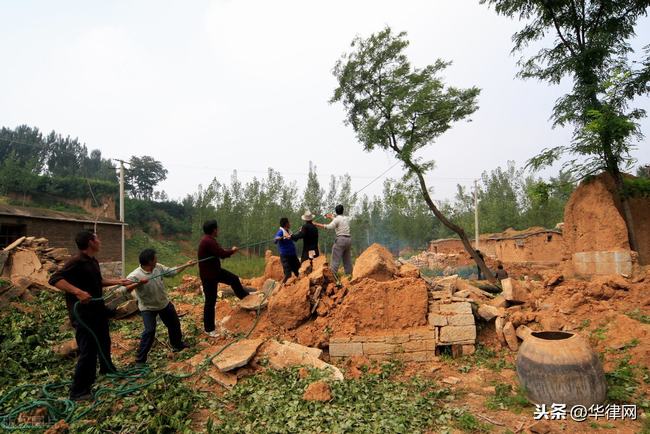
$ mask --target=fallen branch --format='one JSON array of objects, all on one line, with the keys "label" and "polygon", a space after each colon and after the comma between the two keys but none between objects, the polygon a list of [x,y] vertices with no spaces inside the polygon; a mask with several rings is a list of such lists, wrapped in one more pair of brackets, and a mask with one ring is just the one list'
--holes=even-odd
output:
[{"label": "fallen branch", "polygon": [[501,422],[494,420],[482,414],[477,414],[478,417],[494,425],[501,426],[505,426],[505,424]]}]

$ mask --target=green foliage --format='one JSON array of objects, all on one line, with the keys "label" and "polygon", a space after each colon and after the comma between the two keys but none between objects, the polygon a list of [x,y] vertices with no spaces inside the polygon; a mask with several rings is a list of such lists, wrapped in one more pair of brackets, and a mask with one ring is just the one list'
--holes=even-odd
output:
[{"label": "green foliage", "polygon": [[434,426],[440,427],[449,425],[454,414],[442,406],[440,401],[448,395],[447,389],[438,390],[433,382],[415,377],[403,382],[389,379],[394,367],[386,364],[380,374],[367,374],[358,379],[331,383],[333,399],[326,403],[303,401],[302,395],[306,387],[322,374],[312,373],[307,379],[300,379],[296,369],[283,371],[272,371],[249,378],[237,384],[234,389],[223,397],[223,405],[216,409],[218,421],[213,432],[227,433],[286,432],[322,432],[325,426],[327,432],[337,433],[350,432],[360,433],[389,432],[430,432]]},{"label": "green foliage", "polygon": [[72,432],[102,433],[109,432],[175,433],[191,433],[195,432],[191,427],[192,420],[190,416],[205,397],[194,388],[178,379],[167,377],[143,389],[137,393],[123,397],[117,405],[117,409],[111,405],[105,405],[98,408],[93,414],[94,422],[82,421],[72,424],[71,428]]},{"label": "green foliage", "polygon": [[35,174],[16,165],[14,159],[6,159],[0,166],[0,193],[5,194],[13,192],[39,196],[52,196],[83,199],[91,198],[93,193],[96,197],[113,196],[118,193],[118,184],[110,181],[83,178],[78,176],[62,177],[57,177]]},{"label": "green foliage", "polygon": [[650,178],[640,177],[636,178],[624,178],[624,192],[627,197],[650,197]]},{"label": "green foliage", "polygon": [[56,372],[60,373],[61,363],[51,349],[53,344],[74,337],[71,330],[60,330],[67,316],[63,296],[45,291],[39,292],[35,300],[22,303],[29,310],[21,311],[11,308],[5,311],[0,317],[0,363],[2,370],[0,377],[0,393],[6,392],[8,388],[16,385],[16,379],[28,383],[32,380],[36,381],[41,377]]},{"label": "green foliage", "polygon": [[[508,228],[523,229],[533,226],[552,228],[563,219],[564,207],[575,186],[568,173],[560,172],[559,176],[545,180],[531,176],[525,177],[523,169],[517,169],[511,160],[505,169],[499,168],[483,173],[478,188],[480,227],[481,233],[501,232]],[[458,185],[455,201],[442,207],[452,220],[469,233],[474,233],[474,194],[464,187]]]},{"label": "green foliage", "polygon": [[481,433],[490,432],[492,427],[491,425],[482,422],[478,420],[475,416],[468,412],[464,412],[456,421],[455,426],[460,429],[466,432],[475,433]]},{"label": "green foliage", "polygon": [[638,387],[640,382],[639,378],[645,373],[642,369],[630,362],[630,356],[625,356],[619,360],[614,370],[605,374],[607,385],[607,399],[612,402],[619,403],[636,403],[639,405],[647,407],[648,403],[644,395],[639,392]]},{"label": "green foliage", "polygon": [[646,178],[646,179],[650,178],[650,164],[645,164],[647,165],[638,166],[636,176],[642,178]]},{"label": "green foliage", "polygon": [[518,387],[514,393],[511,385],[503,383],[497,383],[495,386],[495,394],[487,398],[486,402],[486,406],[488,409],[495,410],[499,409],[512,411],[516,413],[520,413],[526,407],[531,405],[525,396],[522,389]]},{"label": "green foliage", "polygon": [[407,179],[417,176],[417,185],[427,206],[446,227],[465,239],[463,230],[449,221],[440,211],[431,198],[424,174],[435,166],[433,161],[424,161],[416,153],[432,144],[437,138],[450,129],[453,123],[466,119],[478,109],[477,100],[480,90],[475,87],[461,89],[445,85],[440,76],[450,63],[439,59],[421,69],[412,67],[405,53],[409,43],[404,32],[395,34],[387,27],[365,39],[358,37],[353,40],[350,53],[344,54],[334,67],[333,73],[339,83],[330,102],[341,102],[346,112],[346,123],[352,127],[365,150],[371,151],[377,148],[391,151],[407,170]]},{"label": "green foliage", "polygon": [[10,159],[16,167],[35,175],[44,174],[56,178],[62,178],[77,177],[99,179],[114,182],[116,181],[116,174],[110,160],[103,159],[99,150],[93,150],[89,155],[87,148],[76,139],[65,137],[53,131],[45,137],[37,128],[32,128],[22,124],[13,130],[5,127],[0,130],[0,162]]},{"label": "green foliage", "polygon": [[644,314],[641,312],[639,308],[638,308],[626,313],[627,316],[644,324],[650,324],[650,315]]},{"label": "green foliage", "polygon": [[[513,35],[514,52],[523,52],[530,45],[543,42],[545,46],[529,58],[520,60],[520,77],[537,79],[558,85],[565,76],[572,80],[572,90],[556,102],[552,117],[556,126],[572,125],[574,129],[573,141],[568,145],[545,149],[529,161],[529,166],[535,169],[553,163],[566,154],[574,157],[565,161],[564,168],[582,177],[604,170],[617,177],[621,168],[629,167],[633,160],[630,154],[633,141],[642,137],[637,121],[646,115],[644,110],[627,108],[635,96],[648,92],[648,63],[634,71],[629,56],[634,52],[629,42],[635,35],[634,27],[638,19],[646,14],[650,2],[633,0],[588,2],[556,2],[517,0],[480,0],[495,7],[497,13],[525,21],[524,27]],[[550,32],[554,38],[547,38]]]},{"label": "green foliage", "polygon": [[166,179],[168,171],[163,167],[162,163],[149,156],[144,156],[140,157],[132,156],[129,161],[129,165],[125,172],[125,182],[127,191],[135,198],[149,200],[153,199],[155,187],[161,182]]}]

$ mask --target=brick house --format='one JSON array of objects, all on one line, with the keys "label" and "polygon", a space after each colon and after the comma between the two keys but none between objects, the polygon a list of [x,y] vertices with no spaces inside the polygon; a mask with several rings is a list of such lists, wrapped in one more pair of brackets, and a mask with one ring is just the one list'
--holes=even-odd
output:
[{"label": "brick house", "polygon": [[123,224],[115,219],[103,218],[95,223],[94,216],[55,211],[47,209],[23,207],[0,204],[0,250],[22,236],[46,237],[51,247],[65,247],[71,252],[76,252],[77,248],[74,241],[75,235],[80,231],[86,229],[92,229],[97,225],[97,232],[102,242],[102,249],[98,258],[102,262],[121,262],[121,229]]}]

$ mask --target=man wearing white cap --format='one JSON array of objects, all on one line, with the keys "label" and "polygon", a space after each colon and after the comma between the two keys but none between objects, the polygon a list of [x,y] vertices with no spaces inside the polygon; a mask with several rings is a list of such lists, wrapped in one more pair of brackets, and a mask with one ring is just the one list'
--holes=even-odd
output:
[{"label": "man wearing white cap", "polygon": [[292,241],[303,240],[303,247],[301,257],[301,262],[314,258],[319,256],[318,239],[319,235],[316,227],[313,222],[314,217],[309,210],[304,213],[301,218],[305,222],[299,231],[291,236]]}]

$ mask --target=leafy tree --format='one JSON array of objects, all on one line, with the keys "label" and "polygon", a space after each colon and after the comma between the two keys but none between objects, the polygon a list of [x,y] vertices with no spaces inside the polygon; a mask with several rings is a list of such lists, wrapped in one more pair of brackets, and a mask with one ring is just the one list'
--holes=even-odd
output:
[{"label": "leafy tree", "polygon": [[316,172],[316,167],[310,160],[309,167],[308,178],[306,188],[303,195],[302,205],[304,209],[309,210],[315,215],[320,215],[323,210],[323,201],[324,191],[320,186]]},{"label": "leafy tree", "polygon": [[552,34],[552,42],[528,59],[521,59],[519,77],[534,78],[557,85],[566,76],[572,80],[572,90],[556,101],[552,116],[555,126],[573,125],[574,133],[571,144],[545,149],[528,163],[534,169],[554,163],[564,155],[574,156],[564,164],[564,169],[581,178],[604,170],[613,177],[622,205],[624,218],[627,224],[630,245],[633,250],[638,250],[631,210],[626,196],[621,171],[629,168],[633,160],[630,155],[633,141],[642,137],[637,121],[646,115],[642,109],[629,109],[629,103],[636,95],[648,92],[647,71],[633,69],[628,57],[633,51],[629,41],[635,34],[634,28],[638,18],[647,14],[648,0],[553,1],[545,0],[479,0],[494,7],[497,13],[527,21],[522,29],[513,35],[514,53],[520,51]]},{"label": "leafy tree", "polygon": [[646,178],[650,178],[650,164],[645,164],[647,165],[639,166],[637,169],[637,173],[635,174],[639,177]]},{"label": "leafy tree", "polygon": [[484,189],[480,190],[478,195],[479,203],[480,228],[485,232],[496,232],[505,229],[510,226],[515,227],[519,226],[519,219],[521,212],[521,208],[518,198],[518,192],[520,188],[516,181],[520,178],[521,174],[515,167],[514,162],[509,161],[505,172],[500,166],[489,173],[483,171],[482,178]]},{"label": "leafy tree", "polygon": [[149,156],[138,157],[132,156],[129,161],[129,166],[125,173],[125,183],[127,189],[133,197],[141,199],[150,200],[153,198],[154,188],[162,181],[166,179],[168,171],[163,167],[162,163]]},{"label": "leafy tree", "polygon": [[41,132],[36,128],[32,128],[26,125],[21,125],[13,130],[5,127],[0,128],[0,162],[5,162],[6,159],[11,158],[12,164],[35,174],[40,174],[43,169],[44,164],[47,153],[43,150],[43,138]]},{"label": "leafy tree", "polygon": [[82,172],[81,168],[88,155],[86,146],[80,143],[77,138],[64,137],[52,131],[46,138],[47,160],[47,174],[53,177],[68,177],[79,176]]},{"label": "leafy tree", "polygon": [[433,167],[433,161],[423,161],[416,156],[417,151],[431,144],[455,122],[465,119],[477,109],[476,99],[481,90],[475,87],[462,89],[446,86],[438,76],[450,63],[440,60],[421,69],[412,67],[404,52],[407,46],[406,33],[393,34],[390,28],[386,28],[366,39],[358,37],[353,40],[351,52],[342,56],[332,71],[339,83],[330,102],[341,102],[347,111],[346,124],[351,125],[367,152],[377,148],[389,150],[403,163],[408,175],[417,177],[422,195],[429,208],[440,221],[459,236],[468,252],[491,281],[496,279],[474,250],[463,229],[449,220],[443,215],[430,197],[424,174]]}]

